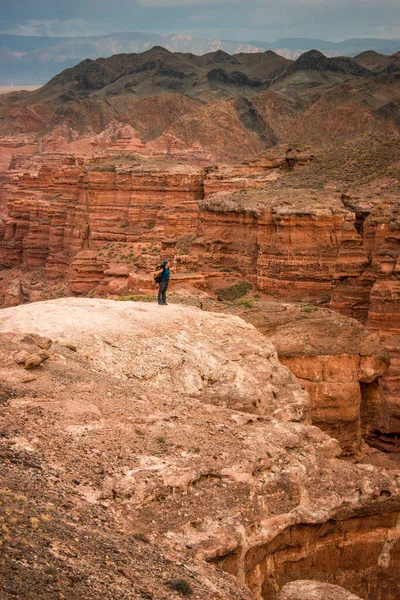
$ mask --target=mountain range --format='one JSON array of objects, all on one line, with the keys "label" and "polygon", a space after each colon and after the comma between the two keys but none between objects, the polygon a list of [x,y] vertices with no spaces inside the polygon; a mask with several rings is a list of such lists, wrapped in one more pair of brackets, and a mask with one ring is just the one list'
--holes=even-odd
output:
[{"label": "mountain range", "polygon": [[366,50],[371,50],[390,55],[400,50],[400,40],[374,39],[351,39],[336,43],[317,39],[291,38],[281,39],[271,43],[263,41],[240,41],[212,39],[180,34],[162,35],[154,33],[126,32],[99,36],[73,37],[57,37],[0,35],[0,86],[41,85],[63,69],[74,66],[85,58],[94,59],[120,53],[136,53],[145,51],[154,46],[162,46],[171,51],[190,53],[201,55],[220,49],[231,54],[260,52],[271,50],[289,59],[297,59],[302,53],[314,49],[321,51],[327,56],[354,56]]},{"label": "mountain range", "polygon": [[370,50],[355,57],[328,57],[315,50],[304,53],[295,62],[270,51],[231,55],[221,50],[200,56],[190,53],[173,53],[164,48],[157,46],[142,53],[120,54],[104,59],[87,59],[53,77],[47,84],[33,92],[16,92],[0,97],[0,136],[11,136],[16,140],[39,139],[42,149],[65,149],[66,144],[75,151],[80,142],[80,152],[111,145],[146,154],[195,155],[205,160],[234,160],[252,156],[279,143],[307,144],[313,147],[337,146],[369,135],[400,136],[400,53],[387,56]]}]

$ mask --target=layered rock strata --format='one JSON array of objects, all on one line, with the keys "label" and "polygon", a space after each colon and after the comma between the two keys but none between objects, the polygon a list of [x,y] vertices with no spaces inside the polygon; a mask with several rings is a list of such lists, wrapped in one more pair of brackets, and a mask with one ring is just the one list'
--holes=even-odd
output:
[{"label": "layered rock strata", "polygon": [[[18,377],[27,370],[13,359],[14,352],[2,354],[2,445],[5,462],[2,503],[8,509],[5,562],[1,563],[4,598],[26,593],[28,580],[43,595],[55,584],[67,599],[92,589],[92,598],[119,596],[138,598],[150,593],[172,598],[171,581],[183,578],[196,595],[237,598],[234,581],[240,588],[240,598],[272,599],[287,582],[315,577],[323,582],[340,585],[359,597],[398,599],[400,489],[395,472],[338,460],[339,443],[307,423],[307,395],[286,368],[281,365],[269,340],[238,318],[182,307],[124,303],[87,299],[65,299],[4,309],[0,315],[0,345],[21,344],[21,335],[29,331],[53,340],[50,358],[33,372],[30,381]],[[264,403],[253,406],[257,387],[262,388]],[[18,571],[18,585],[9,574]],[[211,568],[214,564],[227,573]]]},{"label": "layered rock strata", "polygon": [[[6,267],[42,268],[49,280],[66,279],[71,293],[107,296],[153,291],[151,273],[161,254],[176,261],[175,283],[180,287],[191,286],[206,288],[214,292],[245,278],[268,297],[327,305],[344,314],[356,318],[378,332],[386,342],[392,357],[391,367],[380,389],[385,407],[375,431],[385,434],[384,448],[394,447],[400,430],[399,411],[398,303],[399,219],[397,202],[393,198],[383,202],[355,200],[327,190],[289,189],[273,185],[262,188],[268,180],[278,179],[286,169],[310,161],[312,154],[276,149],[266,156],[242,166],[201,167],[114,157],[92,160],[61,155],[38,156],[28,166],[25,160],[15,160],[6,187],[8,197],[7,214],[0,225],[0,263]],[[18,304],[25,295],[1,285],[3,296]],[[240,187],[242,191],[226,192]]]},{"label": "layered rock strata", "polygon": [[[203,310],[218,311],[239,316],[253,325],[275,344],[280,361],[288,367],[309,394],[312,423],[339,441],[343,455],[360,457],[366,449],[362,441],[370,438],[379,425],[383,412],[380,390],[380,380],[386,374],[389,363],[389,353],[377,336],[357,321],[333,311],[305,304],[293,304],[252,300],[247,303],[227,305],[210,299],[197,300]],[[192,302],[188,298],[185,303]]]}]

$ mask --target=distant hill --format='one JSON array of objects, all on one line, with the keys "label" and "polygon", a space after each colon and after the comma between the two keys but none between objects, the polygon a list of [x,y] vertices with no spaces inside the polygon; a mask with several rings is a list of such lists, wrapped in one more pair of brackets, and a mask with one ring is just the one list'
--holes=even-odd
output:
[{"label": "distant hill", "polygon": [[163,36],[158,34],[134,32],[108,34],[106,35],[82,37],[53,37],[0,35],[0,85],[30,85],[43,84],[62,70],[75,65],[87,58],[95,59],[121,53],[139,53],[147,50],[155,46],[162,46],[173,52],[189,52],[194,54],[201,55],[221,49],[232,54],[239,52],[256,52],[264,49],[247,43],[235,42],[231,43],[218,40],[186,35],[173,34],[168,36]]},{"label": "distant hill", "polygon": [[9,144],[40,139],[41,150],[67,147],[89,152],[112,145],[134,153],[144,151],[151,155],[170,153],[179,156],[193,153],[205,160],[235,160],[254,155],[279,143],[307,144],[313,147],[342,145],[369,135],[400,136],[400,71],[397,65],[397,53],[382,63],[382,55],[363,53],[354,59],[347,57],[327,57],[316,49],[305,53],[293,62],[271,51],[229,54],[221,50],[198,56],[192,53],[173,53],[159,45],[140,53],[123,53],[107,58],[87,59],[55,76],[42,87],[32,92],[17,92],[0,96],[0,136],[6,136]]},{"label": "distant hill", "polygon": [[17,85],[38,85],[43,84],[59,72],[75,65],[87,58],[95,59],[121,53],[139,53],[147,50],[154,46],[162,46],[171,51],[202,55],[220,49],[230,54],[260,52],[270,50],[289,59],[296,59],[305,52],[315,49],[324,53],[327,57],[346,56],[354,56],[368,50],[390,55],[400,51],[400,40],[368,39],[352,39],[337,43],[318,39],[292,38],[281,39],[271,43],[263,41],[239,41],[211,39],[187,35],[175,34],[165,36],[154,33],[126,32],[99,36],[59,37],[0,35],[0,86]]},{"label": "distant hill", "polygon": [[301,38],[288,38],[275,41],[271,48],[276,52],[285,56],[288,58],[295,59],[305,52],[314,49],[321,51],[327,56],[331,57],[338,56],[354,56],[366,50],[373,50],[381,53],[390,55],[400,50],[400,40],[391,40],[372,38],[359,39],[355,38],[336,43],[327,41]]},{"label": "distant hill", "polygon": [[383,71],[391,72],[400,71],[400,51],[390,56],[373,51],[366,51],[353,58],[360,65],[372,71],[379,72],[385,72]]}]

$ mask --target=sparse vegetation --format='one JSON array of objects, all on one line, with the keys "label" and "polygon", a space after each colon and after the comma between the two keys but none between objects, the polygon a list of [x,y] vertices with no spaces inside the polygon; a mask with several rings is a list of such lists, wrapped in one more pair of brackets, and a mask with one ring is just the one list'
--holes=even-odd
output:
[{"label": "sparse vegetation", "polygon": [[220,288],[217,292],[220,299],[228,301],[234,301],[246,295],[253,287],[249,282],[245,281],[241,281],[231,286],[228,286],[224,288]]},{"label": "sparse vegetation", "polygon": [[139,294],[135,295],[129,295],[121,296],[116,300],[121,301],[144,302],[153,302],[157,300],[157,295],[155,294]]},{"label": "sparse vegetation", "polygon": [[246,307],[247,308],[251,308],[253,305],[253,301],[249,298],[240,298],[236,303],[237,305]]},{"label": "sparse vegetation", "polygon": [[187,596],[192,594],[193,592],[192,588],[189,582],[186,580],[182,578],[176,578],[169,581],[169,586],[172,590],[176,591],[181,594]]},{"label": "sparse vegetation", "polygon": [[130,154],[121,154],[113,157],[98,161],[92,164],[89,170],[98,172],[127,173],[131,172],[137,165],[141,163],[140,157]]},{"label": "sparse vegetation", "polygon": [[307,188],[316,190],[322,189],[328,184],[332,184],[342,189],[364,186],[381,177],[392,177],[396,180],[391,183],[395,189],[398,184],[398,163],[400,159],[400,142],[399,138],[385,139],[378,136],[374,137],[370,136],[367,140],[355,140],[337,148],[333,148],[317,154],[314,160],[301,169],[296,169],[276,183],[276,187],[289,187],[293,189]]},{"label": "sparse vegetation", "polygon": [[145,543],[150,543],[150,539],[144,533],[138,532],[134,532],[132,535],[133,538],[137,540],[141,541]]},{"label": "sparse vegetation", "polygon": [[308,313],[313,312],[319,309],[315,306],[309,303],[308,303],[302,306],[302,312],[306,312]]},{"label": "sparse vegetation", "polygon": [[77,346],[74,344],[67,342],[66,344],[65,342],[65,347],[74,352],[77,352],[78,350]]},{"label": "sparse vegetation", "polygon": [[51,566],[46,566],[44,569],[44,571],[45,573],[54,577],[57,577],[59,573],[57,569]]}]

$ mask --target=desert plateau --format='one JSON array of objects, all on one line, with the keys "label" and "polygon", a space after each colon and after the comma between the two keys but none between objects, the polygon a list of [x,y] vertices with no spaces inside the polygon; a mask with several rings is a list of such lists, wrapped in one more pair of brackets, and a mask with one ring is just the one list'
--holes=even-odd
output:
[{"label": "desert plateau", "polygon": [[[222,600],[400,600],[400,52],[385,54],[369,49],[353,56],[328,56],[314,49],[291,59],[253,44],[232,55],[220,49],[200,55],[157,47],[80,62],[58,73],[41,87],[0,94],[0,596],[2,600],[169,600],[183,598]],[[158,306],[153,273],[161,259],[172,264],[167,306]]]}]

